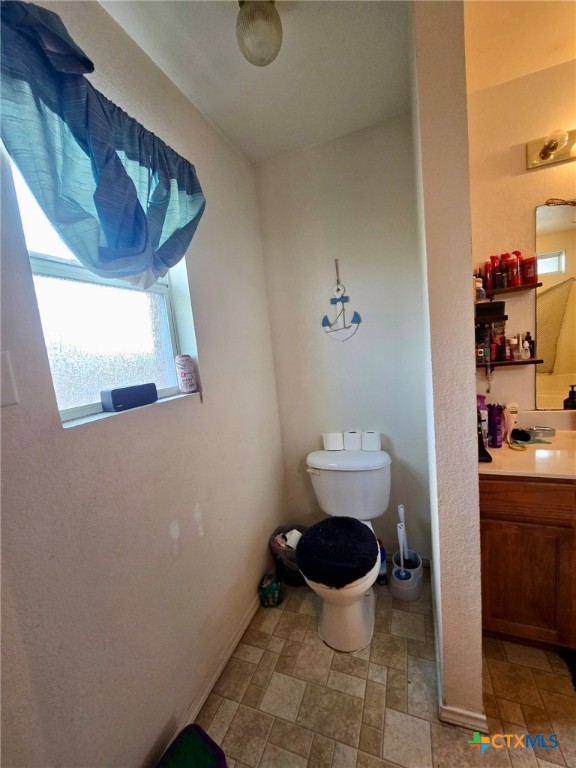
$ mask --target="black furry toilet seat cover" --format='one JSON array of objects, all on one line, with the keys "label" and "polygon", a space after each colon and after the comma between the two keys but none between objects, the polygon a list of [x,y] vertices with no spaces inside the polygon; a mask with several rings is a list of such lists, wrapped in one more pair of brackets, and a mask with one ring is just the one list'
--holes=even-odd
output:
[{"label": "black furry toilet seat cover", "polygon": [[360,579],[370,572],[376,563],[378,555],[378,545],[374,533],[361,521],[348,517],[331,517],[312,526],[304,532],[296,547],[296,557],[298,566],[305,577],[311,581],[340,589]]}]

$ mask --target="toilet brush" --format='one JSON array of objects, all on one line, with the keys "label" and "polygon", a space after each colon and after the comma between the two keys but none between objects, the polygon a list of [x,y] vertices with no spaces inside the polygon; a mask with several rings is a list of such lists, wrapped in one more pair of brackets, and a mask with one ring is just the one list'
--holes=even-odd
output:
[{"label": "toilet brush", "polygon": [[403,550],[405,559],[409,561],[409,551],[408,547],[407,536],[405,526],[405,510],[403,504],[398,504],[398,514],[400,523],[404,526],[404,546]]},{"label": "toilet brush", "polygon": [[[406,567],[412,569],[417,568],[417,555],[415,558],[411,557],[411,551],[410,551],[407,540],[407,536],[405,524],[405,512],[404,505],[400,504],[398,507],[398,514],[400,522],[404,526],[403,531],[403,542],[404,540],[403,553]],[[412,553],[412,554],[416,555],[416,553]]]},{"label": "toilet brush", "polygon": [[400,568],[395,569],[393,573],[394,578],[404,581],[409,581],[412,577],[412,573],[404,568],[404,556],[405,534],[404,523],[397,523],[398,540],[399,544]]}]

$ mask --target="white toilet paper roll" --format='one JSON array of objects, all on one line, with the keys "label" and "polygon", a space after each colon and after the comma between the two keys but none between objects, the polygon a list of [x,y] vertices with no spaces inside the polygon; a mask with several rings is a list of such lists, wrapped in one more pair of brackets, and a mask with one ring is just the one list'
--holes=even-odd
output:
[{"label": "white toilet paper roll", "polygon": [[286,545],[295,550],[302,535],[297,529],[293,529],[286,534]]},{"label": "white toilet paper roll", "polygon": [[344,450],[361,450],[361,432],[358,430],[351,430],[344,433]]},{"label": "white toilet paper roll", "polygon": [[363,431],[361,437],[361,446],[363,451],[381,451],[381,436],[379,432],[373,431]]},{"label": "white toilet paper roll", "polygon": [[324,450],[328,451],[339,450],[344,450],[344,441],[343,434],[340,432],[336,433],[323,433],[323,440]]}]

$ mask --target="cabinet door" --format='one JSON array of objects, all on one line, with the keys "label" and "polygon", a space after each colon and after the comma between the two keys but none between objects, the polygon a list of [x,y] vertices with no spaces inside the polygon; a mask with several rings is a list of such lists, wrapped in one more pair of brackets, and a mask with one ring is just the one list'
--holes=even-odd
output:
[{"label": "cabinet door", "polygon": [[573,645],[572,626],[572,555],[574,551],[574,530],[560,527],[490,519],[481,521],[483,625],[485,629],[510,635],[554,644]]}]

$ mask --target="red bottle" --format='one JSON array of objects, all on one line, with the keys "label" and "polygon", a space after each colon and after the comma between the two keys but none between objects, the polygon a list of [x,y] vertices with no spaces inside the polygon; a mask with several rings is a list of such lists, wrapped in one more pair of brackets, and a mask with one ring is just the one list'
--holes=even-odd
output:
[{"label": "red bottle", "polygon": [[518,287],[520,283],[519,284],[518,271],[518,261],[516,256],[513,254],[508,258],[509,280],[509,287]]},{"label": "red bottle", "polygon": [[502,288],[506,288],[510,287],[509,274],[509,263],[510,253],[505,253],[501,255],[500,262],[500,270],[502,277]]},{"label": "red bottle", "polygon": [[486,261],[484,265],[484,287],[485,291],[491,291],[493,288],[493,282],[492,261]]},{"label": "red bottle", "polygon": [[535,256],[531,256],[523,259],[523,272],[522,276],[523,280],[523,284],[533,284],[538,282],[537,267],[537,261]]},{"label": "red bottle", "polygon": [[517,270],[518,274],[518,286],[521,286],[523,283],[523,260],[522,253],[517,250],[512,252],[516,257],[518,266]]}]

